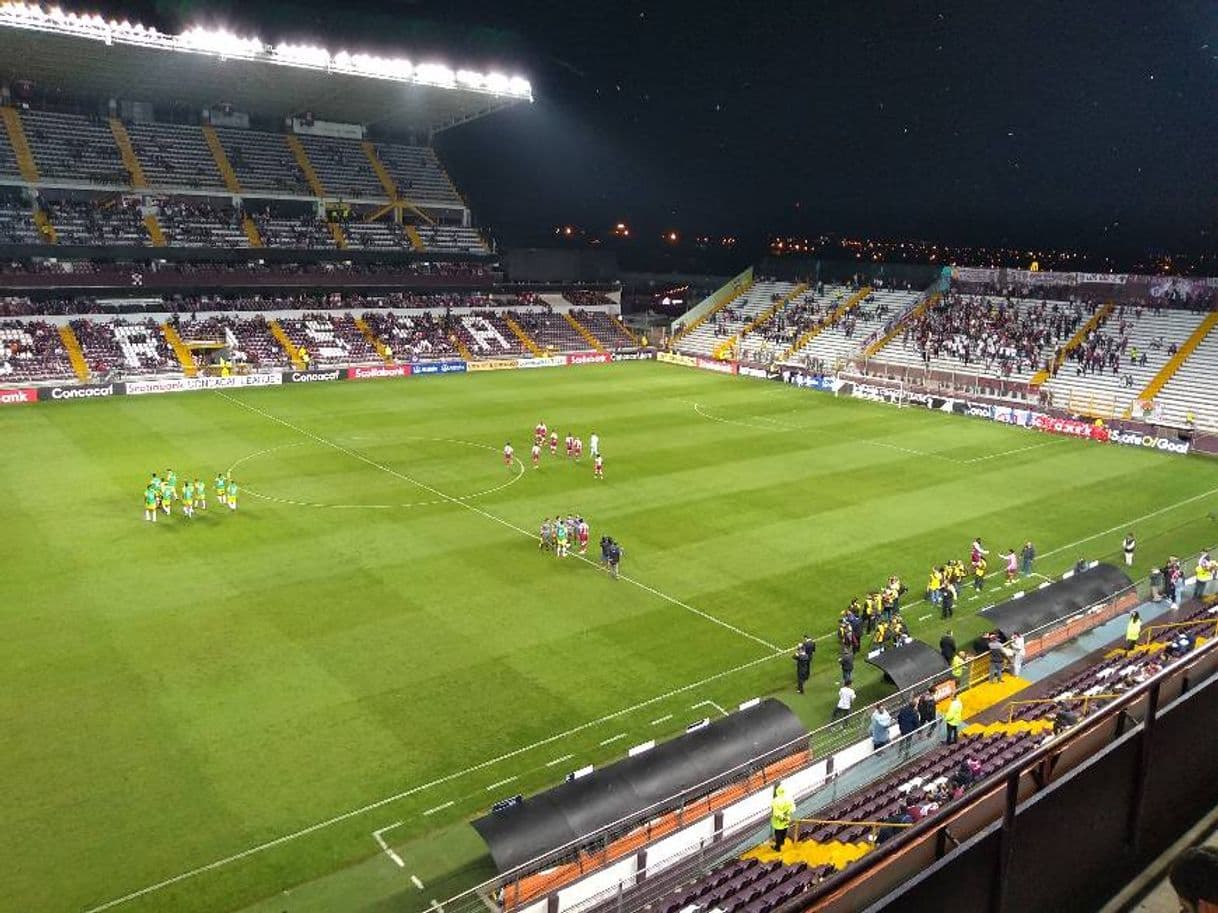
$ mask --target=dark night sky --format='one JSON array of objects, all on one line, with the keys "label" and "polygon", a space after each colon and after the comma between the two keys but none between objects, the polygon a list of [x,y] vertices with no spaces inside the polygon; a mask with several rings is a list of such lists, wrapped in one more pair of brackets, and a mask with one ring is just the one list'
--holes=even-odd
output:
[{"label": "dark night sky", "polygon": [[172,30],[196,21],[237,25],[267,40],[310,39],[337,49],[391,48],[418,59],[429,49],[451,64],[503,68],[530,76],[537,101],[451,132],[439,144],[479,218],[512,242],[539,235],[564,221],[597,231],[622,218],[643,234],[673,227],[686,233],[849,232],[983,244],[1007,241],[1110,250],[1210,250],[1218,224],[1218,6],[1203,3],[949,2],[554,3],[528,0],[506,3],[418,0],[414,2],[145,2],[102,5]]}]

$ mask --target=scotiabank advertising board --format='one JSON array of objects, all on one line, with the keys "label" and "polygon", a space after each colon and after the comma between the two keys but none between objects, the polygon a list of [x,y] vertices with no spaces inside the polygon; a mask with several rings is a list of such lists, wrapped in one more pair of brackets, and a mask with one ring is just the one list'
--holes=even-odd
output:
[{"label": "scotiabank advertising board", "polygon": [[401,365],[382,365],[348,367],[346,375],[348,379],[357,380],[412,376],[412,365],[405,364]]},{"label": "scotiabank advertising board", "polygon": [[1109,428],[1096,426],[1088,422],[1065,418],[1058,418],[1042,414],[1034,414],[1030,426],[1051,433],[1106,442],[1110,439]]},{"label": "scotiabank advertising board", "polygon": [[0,406],[7,405],[14,405],[37,402],[39,397],[38,388],[4,388],[0,390]]},{"label": "scotiabank advertising board", "polygon": [[208,377],[180,378],[145,381],[130,381],[126,383],[126,394],[131,395],[142,395],[201,390],[232,389],[250,387],[279,386],[283,381],[281,372],[272,374],[254,374],[225,377]]},{"label": "scotiabank advertising board", "polygon": [[612,361],[611,353],[604,352],[587,351],[567,354],[565,358],[567,366],[603,363],[608,363]]},{"label": "scotiabank advertising board", "polygon": [[702,369],[725,374],[738,374],[738,363],[733,361],[721,361],[698,356],[695,360],[695,366]]}]

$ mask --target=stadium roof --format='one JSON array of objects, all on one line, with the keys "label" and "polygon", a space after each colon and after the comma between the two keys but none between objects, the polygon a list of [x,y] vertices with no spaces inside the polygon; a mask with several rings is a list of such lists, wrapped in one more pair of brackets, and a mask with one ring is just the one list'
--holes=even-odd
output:
[{"label": "stadium roof", "polygon": [[394,132],[448,127],[532,98],[530,82],[518,76],[451,69],[443,64],[329,50],[316,46],[268,44],[221,30],[193,28],[178,35],[168,35],[142,25],[20,3],[4,3],[0,5],[0,60],[20,62],[11,75],[82,96],[98,95],[158,103],[183,102],[199,109],[224,103],[257,117],[275,119],[309,110],[318,119],[375,126]]}]

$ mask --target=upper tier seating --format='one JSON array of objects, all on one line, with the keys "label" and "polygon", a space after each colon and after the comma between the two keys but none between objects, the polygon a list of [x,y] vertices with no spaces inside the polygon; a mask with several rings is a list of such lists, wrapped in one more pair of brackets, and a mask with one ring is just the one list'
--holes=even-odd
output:
[{"label": "upper tier seating", "polygon": [[362,317],[376,337],[391,348],[395,359],[404,360],[449,357],[456,357],[458,353],[445,331],[442,319],[427,313],[416,315],[395,314],[391,312],[367,312]]},{"label": "upper tier seating", "polygon": [[243,191],[270,191],[288,194],[311,196],[312,192],[282,134],[226,128],[216,128],[216,133]]},{"label": "upper tier seating", "polygon": [[0,175],[7,176],[18,176],[20,172],[15,153],[11,145],[6,129],[0,124]]},{"label": "upper tier seating", "polygon": [[94,374],[103,376],[114,369],[125,375],[143,375],[181,371],[180,364],[168,345],[160,328],[154,321],[132,322],[121,320],[97,322],[79,319],[71,322],[83,352],[87,364]]},{"label": "upper tier seating", "polygon": [[199,200],[163,200],[159,206],[158,218],[164,234],[169,244],[174,247],[197,246],[224,248],[247,248],[251,245],[243,227],[241,213],[230,206],[215,206]]},{"label": "upper tier seating", "polygon": [[428,203],[442,203],[461,208],[464,204],[434,152],[431,148],[379,143],[374,145],[377,155],[393,179],[401,195],[412,201]]},{"label": "upper tier seating", "polygon": [[309,214],[298,218],[285,217],[263,213],[252,216],[261,236],[264,246],[280,248],[310,248],[333,249],[337,246],[327,222]]},{"label": "upper tier seating", "polygon": [[39,111],[23,111],[22,116],[24,129],[42,179],[52,179],[129,186],[130,179],[108,123],[99,118]]},{"label": "upper tier seating", "polygon": [[380,361],[380,357],[372,345],[355,324],[354,319],[348,314],[319,314],[308,314],[301,318],[280,318],[279,323],[288,337],[297,348],[307,349],[314,364],[322,365],[340,363]]},{"label": "upper tier seating", "polygon": [[299,134],[298,137],[327,195],[350,199],[373,197],[384,198],[387,194],[371,165],[360,143],[355,140]]},{"label": "upper tier seating", "polygon": [[351,221],[343,224],[343,230],[347,239],[348,247],[354,249],[411,249],[412,245],[401,226],[391,221],[365,222]]},{"label": "upper tier seating", "polygon": [[150,187],[176,187],[225,189],[225,185],[201,130],[198,126],[159,124],[127,124],[127,130]]},{"label": "upper tier seating", "polygon": [[417,230],[427,249],[436,251],[481,254],[488,253],[486,245],[476,229],[457,226],[437,226],[417,225]]},{"label": "upper tier seating", "polygon": [[9,320],[0,322],[0,383],[25,382],[39,380],[72,379],[75,375],[57,328],[53,325],[42,321],[25,322]]},{"label": "upper tier seating", "polygon": [[710,356],[721,344],[726,342],[763,311],[796,288],[792,283],[762,280],[757,282],[741,296],[714,314],[705,322],[679,340],[678,347],[682,350]]},{"label": "upper tier seating", "polygon": [[1055,404],[1073,411],[1096,411],[1108,414],[1124,411],[1197,327],[1205,315],[1189,311],[1167,310],[1158,313],[1140,306],[1127,306],[1114,311],[1067,359],[1046,386]]}]

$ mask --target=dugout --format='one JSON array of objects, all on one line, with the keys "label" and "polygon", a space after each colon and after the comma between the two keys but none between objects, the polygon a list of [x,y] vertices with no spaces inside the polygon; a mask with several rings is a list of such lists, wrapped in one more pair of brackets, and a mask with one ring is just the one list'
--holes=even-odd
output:
[{"label": "dugout", "polygon": [[950,676],[950,667],[938,650],[923,642],[914,640],[895,648],[886,649],[867,659],[867,663],[881,669],[884,679],[901,690],[933,680],[934,685]]},{"label": "dugout", "polygon": [[487,815],[473,822],[473,826],[486,843],[498,871],[506,872],[559,850],[574,852],[597,839],[612,838],[614,825],[623,830],[680,807],[682,803],[705,794],[787,756],[807,749],[808,730],[791,710],[776,699],[768,699],[671,740]]},{"label": "dugout", "polygon": [[[1124,570],[1108,563],[1095,563],[1083,570],[1043,587],[984,610],[979,614],[990,622],[992,630],[997,630],[1005,641],[1015,632],[1028,632],[1068,618],[1085,609],[1109,602],[1134,585]],[[987,646],[984,638],[978,638],[974,645],[977,652],[983,652]]]}]

